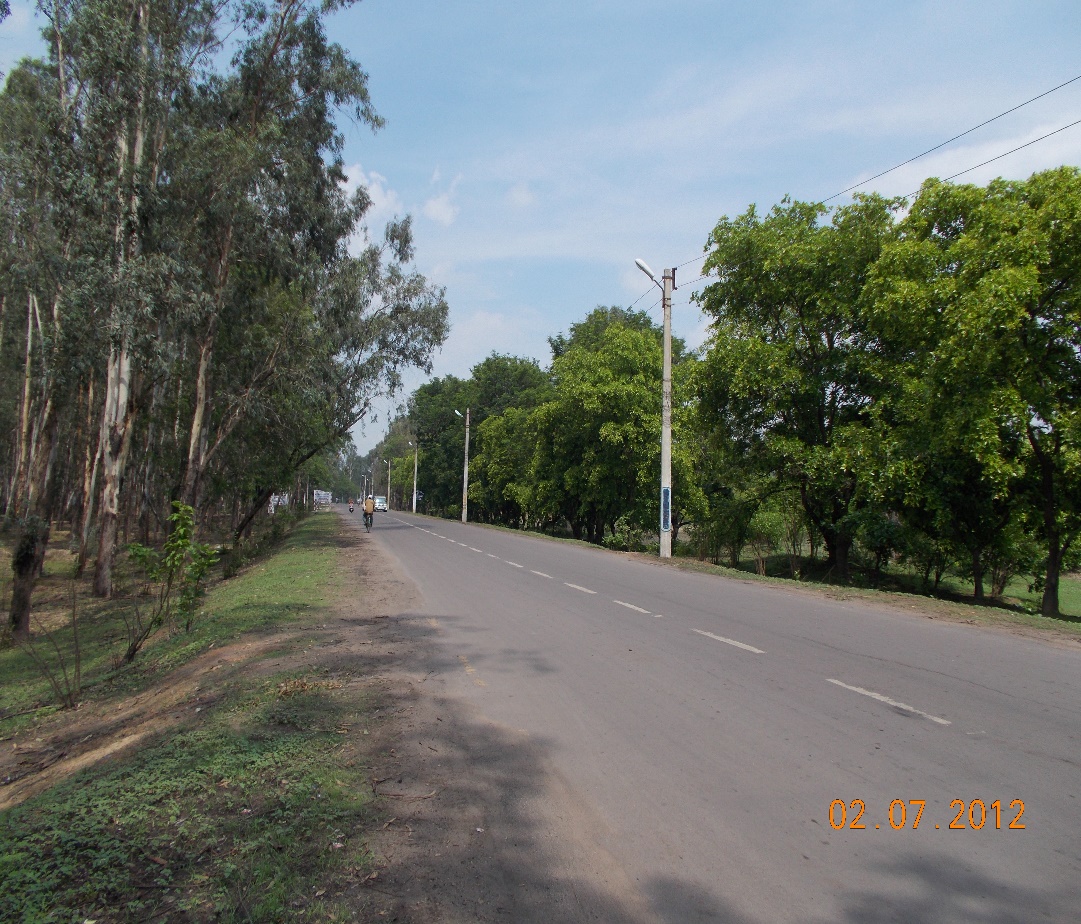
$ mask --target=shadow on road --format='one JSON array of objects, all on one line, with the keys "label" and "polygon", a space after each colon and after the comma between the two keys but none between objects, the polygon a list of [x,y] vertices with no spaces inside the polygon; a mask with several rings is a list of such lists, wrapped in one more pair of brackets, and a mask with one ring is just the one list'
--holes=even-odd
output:
[{"label": "shadow on road", "polygon": [[1077,913],[1067,918],[1054,910],[1071,906],[1067,894],[1017,887],[982,874],[950,854],[936,852],[905,856],[895,862],[875,866],[870,869],[889,883],[889,890],[866,889],[847,894],[842,898],[843,917],[833,920],[855,924],[1029,924],[1038,921],[1052,921],[1068,924],[1081,920],[1081,903],[1073,902]]}]

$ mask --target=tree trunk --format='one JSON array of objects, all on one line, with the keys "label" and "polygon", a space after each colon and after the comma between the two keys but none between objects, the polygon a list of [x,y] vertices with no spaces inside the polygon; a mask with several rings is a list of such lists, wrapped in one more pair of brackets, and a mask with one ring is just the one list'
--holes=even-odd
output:
[{"label": "tree trunk", "polygon": [[37,516],[29,516],[24,519],[12,558],[13,585],[9,623],[14,639],[26,639],[29,634],[32,595],[44,556],[49,536],[48,523]]},{"label": "tree trunk", "polygon": [[9,494],[8,516],[16,517],[20,514],[19,499],[23,493],[20,483],[24,475],[28,453],[30,420],[30,403],[33,339],[33,294],[27,294],[27,327],[22,398],[20,408],[18,445]]},{"label": "tree trunk", "polygon": [[972,559],[972,568],[974,587],[974,600],[981,603],[985,600],[985,596],[983,584],[984,570],[984,564],[982,558],[982,549],[971,551]]},{"label": "tree trunk", "polygon": [[833,529],[826,528],[821,530],[827,550],[827,566],[834,569],[840,582],[846,584],[850,583],[850,552],[852,544],[852,539]]},{"label": "tree trunk", "polygon": [[256,501],[249,510],[245,517],[241,520],[234,533],[234,544],[239,543],[245,531],[258,513],[260,509],[265,508],[274,492],[274,488],[264,490],[258,497]]},{"label": "tree trunk", "polygon": [[88,555],[89,542],[94,520],[94,514],[97,497],[97,486],[99,466],[103,454],[105,433],[107,433],[103,424],[99,429],[97,444],[95,453],[91,457],[91,445],[93,445],[88,432],[86,457],[84,463],[84,479],[83,483],[84,501],[81,523],[80,547],[76,567],[76,575],[81,576],[84,572]]},{"label": "tree trunk", "polygon": [[50,483],[59,422],[55,406],[50,399],[48,416],[44,423],[35,468],[29,475],[26,508],[28,512],[23,521],[12,559],[13,583],[9,623],[15,638],[25,637],[29,632],[32,595],[38,577],[41,573],[50,533],[51,503]]},{"label": "tree trunk", "polygon": [[1059,590],[1061,568],[1065,550],[1062,546],[1058,530],[1048,529],[1048,559],[1043,592],[1041,602],[1041,615],[1053,617],[1060,617]]},{"label": "tree trunk", "polygon": [[130,447],[134,407],[131,395],[131,358],[125,341],[119,348],[114,348],[110,353],[103,420],[103,458],[102,462],[103,488],[99,544],[95,570],[94,589],[95,595],[107,597],[112,594],[112,574],[117,536],[121,488]]},{"label": "tree trunk", "polygon": [[208,374],[212,351],[209,343],[204,343],[201,348],[197,372],[192,423],[189,435],[189,443],[180,500],[184,503],[195,508],[199,480],[202,474],[206,444],[206,421]]}]

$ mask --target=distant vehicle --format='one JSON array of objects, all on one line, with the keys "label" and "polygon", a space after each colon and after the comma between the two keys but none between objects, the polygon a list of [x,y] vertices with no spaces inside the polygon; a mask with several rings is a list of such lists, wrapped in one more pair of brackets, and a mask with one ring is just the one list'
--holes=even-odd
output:
[{"label": "distant vehicle", "polygon": [[374,496],[375,510],[380,511],[388,511],[387,497],[383,496]]}]

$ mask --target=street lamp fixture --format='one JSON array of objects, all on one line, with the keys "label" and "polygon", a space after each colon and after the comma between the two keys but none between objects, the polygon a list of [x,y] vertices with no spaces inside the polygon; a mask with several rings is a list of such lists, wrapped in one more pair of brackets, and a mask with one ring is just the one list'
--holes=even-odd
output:
[{"label": "street lamp fixture", "polygon": [[[462,505],[462,523],[468,522],[468,478],[470,418],[470,409],[467,407],[464,417],[465,425],[464,461],[463,474]],[[455,408],[454,413],[460,418],[464,416]]]},{"label": "street lamp fixture", "polygon": [[663,270],[663,285],[658,282],[653,272],[643,260],[635,259],[636,266],[662,290],[663,318],[662,422],[661,445],[661,478],[659,558],[670,558],[672,553],[671,538],[671,509],[672,505],[671,476],[671,312],[672,294],[675,289],[676,268]]}]

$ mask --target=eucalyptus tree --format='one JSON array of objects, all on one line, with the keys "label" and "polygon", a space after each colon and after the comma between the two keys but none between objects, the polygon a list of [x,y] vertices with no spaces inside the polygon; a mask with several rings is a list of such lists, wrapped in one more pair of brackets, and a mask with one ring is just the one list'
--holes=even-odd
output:
[{"label": "eucalyptus tree", "polygon": [[[5,514],[17,524],[10,623],[16,634],[27,632],[33,587],[44,558],[55,500],[54,476],[69,448],[59,446],[60,431],[79,432],[76,421],[94,405],[92,382],[94,336],[89,321],[93,312],[87,269],[93,261],[93,237],[82,229],[82,195],[71,187],[75,180],[70,102],[56,72],[39,62],[25,61],[9,76],[0,99],[0,224],[3,229],[3,252],[0,258],[0,297],[6,309],[0,327],[6,327],[8,312],[20,303],[26,306],[19,370],[6,384],[18,398],[9,406],[18,410],[10,452]],[[0,334],[0,358],[8,360],[7,371],[15,372],[13,351],[4,351]]]},{"label": "eucalyptus tree", "polygon": [[[345,244],[369,202],[364,191],[347,197],[341,157],[343,138],[334,120],[338,110],[375,129],[383,123],[371,107],[366,75],[341,47],[327,40],[322,19],[339,5],[286,1],[272,5],[258,4],[245,11],[246,39],[236,54],[234,71],[225,77],[213,77],[184,96],[185,131],[177,138],[175,177],[184,194],[182,219],[191,229],[179,239],[186,262],[198,269],[199,285],[188,326],[192,342],[191,410],[179,492],[185,503],[196,503],[199,483],[216,448],[226,439],[288,345],[288,329],[279,343],[241,344],[244,332],[261,323],[264,307],[257,290],[270,285],[292,288],[304,300],[322,280],[321,272],[345,257]],[[255,349],[266,357],[247,374],[238,376],[231,355]],[[225,330],[233,342],[226,369],[215,371],[218,340]]]},{"label": "eucalyptus tree", "polygon": [[[0,93],[0,359],[17,414],[4,421],[16,435],[3,454],[6,512],[19,515],[29,542],[15,569],[33,572],[44,553],[54,494],[80,519],[83,562],[94,526],[98,531],[95,589],[109,594],[120,516],[160,514],[169,499],[186,499],[206,516],[206,501],[230,500],[239,524],[239,505],[278,487],[306,462],[335,447],[376,397],[399,389],[404,366],[426,367],[447,332],[445,294],[413,270],[410,220],[394,221],[381,236],[365,229],[359,249],[349,250],[370,202],[364,189],[347,194],[337,116],[378,128],[362,68],[324,35],[323,19],[348,3],[281,0],[272,3],[123,0],[59,0],[46,6],[48,58],[22,64]],[[218,32],[236,24],[234,61],[217,74]],[[17,592],[11,616],[24,627],[32,582]],[[13,330],[25,344],[15,356]]]},{"label": "eucalyptus tree", "polygon": [[862,294],[865,281],[892,229],[899,201],[868,195],[831,213],[821,204],[785,200],[762,218],[753,206],[735,220],[722,218],[710,235],[704,271],[717,277],[699,296],[701,307],[714,318],[699,389],[704,419],[720,438],[743,445],[763,472],[775,473],[798,490],[808,517],[825,539],[829,563],[841,581],[849,580],[849,556],[856,528],[854,516],[864,499],[864,482],[875,439],[871,427],[875,395],[862,342]]}]

